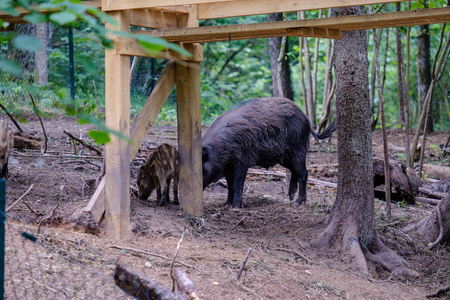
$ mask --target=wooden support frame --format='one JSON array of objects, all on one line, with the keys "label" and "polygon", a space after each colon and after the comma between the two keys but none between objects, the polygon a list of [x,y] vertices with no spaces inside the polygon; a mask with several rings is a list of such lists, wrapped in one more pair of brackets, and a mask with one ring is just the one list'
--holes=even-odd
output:
[{"label": "wooden support frame", "polygon": [[[201,122],[201,98],[200,75],[200,63],[191,61],[186,63],[182,62],[177,63],[176,68],[177,104],[178,128],[178,150],[180,157],[179,196],[180,204],[180,208],[192,215],[197,216],[202,216],[204,212],[203,207],[202,157],[201,156],[202,141]],[[180,15],[178,18],[178,27],[198,27],[197,6],[193,5],[188,15]],[[193,44],[192,47],[202,47],[199,45]]]},{"label": "wooden support frame", "polygon": [[[168,63],[151,93],[137,119],[134,127],[131,131],[131,139],[133,143],[130,149],[130,156],[129,163],[131,162],[159,113],[163,105],[173,89],[175,85],[175,62],[174,61]],[[105,211],[105,180],[105,176],[101,181],[89,203],[84,210],[90,212],[96,222],[99,222]]]},{"label": "wooden support frame", "polygon": [[[111,239],[116,240],[127,238],[130,233],[130,175],[130,145],[127,140],[120,138],[115,135],[110,135],[111,141],[105,145],[105,196],[107,200],[105,206],[106,233]],[[130,57],[118,55],[114,49],[105,49],[105,122],[107,127],[128,137],[130,128],[130,83],[129,79],[130,69]],[[117,22],[120,30],[129,30],[128,12],[122,11],[110,13]],[[107,28],[112,25],[106,24]]]}]

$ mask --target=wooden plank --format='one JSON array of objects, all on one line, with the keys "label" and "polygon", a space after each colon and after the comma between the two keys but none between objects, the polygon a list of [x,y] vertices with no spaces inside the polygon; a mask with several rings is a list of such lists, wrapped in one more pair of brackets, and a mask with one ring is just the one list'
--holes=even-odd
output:
[{"label": "wooden plank", "polygon": [[182,64],[177,64],[176,69],[177,101],[178,125],[178,149],[180,157],[179,197],[180,203],[180,208],[193,216],[203,216],[203,193],[202,162],[201,149],[202,145],[201,124],[200,75],[200,63],[192,62]]},{"label": "wooden plank", "polygon": [[[125,10],[132,9],[150,8],[178,6],[184,6],[193,5],[201,3],[206,3],[225,2],[229,1],[231,2],[237,0],[154,0],[150,1],[146,0],[102,0],[102,7],[103,11]],[[240,1],[247,2],[247,1],[240,0]]]},{"label": "wooden plank", "polygon": [[155,29],[159,29],[176,28],[177,26],[177,17],[175,13],[171,13],[159,11],[154,11],[146,9],[142,9],[138,10],[129,10],[129,19],[130,25],[134,26],[151,28]]},{"label": "wooden plank", "polygon": [[[195,44],[181,44],[180,46],[191,53],[193,57],[188,57],[180,55],[179,53],[172,50],[165,50],[158,53],[146,53],[136,40],[129,38],[120,37],[116,39],[116,48],[118,54],[131,56],[150,57],[169,59],[185,61],[190,61],[203,62],[203,49],[201,45]],[[145,33],[144,31],[139,33]]]},{"label": "wooden plank", "polygon": [[[111,141],[105,145],[105,195],[106,199],[105,206],[105,222],[107,235],[110,239],[117,240],[123,239],[128,237],[130,232],[130,144],[126,140],[114,135],[110,135]],[[129,136],[130,128],[130,60],[129,56],[118,55],[115,49],[105,49],[105,124],[108,128],[120,133],[127,137]],[[113,29],[129,30],[128,15],[125,11],[123,12],[114,12],[110,15],[117,20],[119,27]],[[106,24],[107,29],[112,29],[112,25]]]},{"label": "wooden plank", "polygon": [[275,1],[271,0],[256,0],[246,1],[239,0],[231,2],[203,3],[198,3],[198,19],[211,19],[232,17],[252,15],[274,13],[323,9],[338,7],[355,6],[377,4],[398,2],[407,1],[405,0],[398,1],[388,0],[330,0],[326,1],[308,0],[279,0]]},{"label": "wooden plank", "polygon": [[[131,131],[131,139],[133,143],[130,148],[130,162],[132,161],[136,153],[144,140],[146,135],[157,117],[163,105],[173,89],[175,85],[175,62],[169,62],[152,91],[138,117],[134,127]],[[96,222],[99,222],[105,211],[105,177],[103,177],[96,191],[85,208],[84,210],[90,212]]]},{"label": "wooden plank", "polygon": [[[383,13],[368,15],[363,15],[339,17],[316,19],[297,20],[278,22],[269,22],[249,24],[242,24],[215,26],[209,26],[194,28],[183,28],[147,31],[144,33],[159,37],[162,37],[171,42],[205,42],[224,41],[236,39],[245,39],[287,35],[297,34],[301,35],[334,38],[339,38],[342,36],[339,30],[362,30],[376,28],[392,27],[450,22],[450,7],[411,11]],[[328,30],[321,33],[320,30]],[[328,36],[324,34],[328,31]]]},{"label": "wooden plank", "polygon": [[[202,162],[201,149],[202,145],[201,124],[201,99],[200,76],[200,63],[196,62],[189,62],[187,63],[177,63],[176,68],[177,102],[178,132],[178,150],[180,158],[179,194],[180,208],[193,216],[203,216],[203,191]],[[178,19],[178,27],[198,27],[197,7],[192,5],[190,15],[180,15]]]}]

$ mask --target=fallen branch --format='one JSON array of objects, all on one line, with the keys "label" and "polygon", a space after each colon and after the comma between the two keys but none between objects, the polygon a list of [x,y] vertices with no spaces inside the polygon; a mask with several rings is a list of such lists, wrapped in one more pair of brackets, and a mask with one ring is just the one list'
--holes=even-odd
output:
[{"label": "fallen branch", "polygon": [[317,185],[320,185],[326,187],[333,188],[337,188],[337,183],[331,182],[320,180],[313,178],[308,178],[308,182],[313,183]]},{"label": "fallen branch", "polygon": [[252,248],[249,248],[244,259],[241,264],[240,268],[237,275],[237,280],[239,283],[239,280],[243,271],[247,261],[252,251]]},{"label": "fallen branch", "polygon": [[173,272],[174,265],[176,258],[178,255],[179,250],[182,242],[183,241],[186,229],[186,227],[185,227],[182,234],[180,239],[178,243],[177,244],[176,252],[175,252],[170,268],[170,274],[173,282],[172,291],[175,292],[175,280]]},{"label": "fallen branch", "polygon": [[62,131],[72,139],[76,141],[85,147],[95,152],[99,155],[101,155],[103,154],[101,150],[96,147],[93,146],[86,143],[82,140],[78,138],[77,138],[68,132],[64,130]]},{"label": "fallen branch", "polygon": [[119,264],[117,264],[115,269],[114,278],[117,286],[124,290],[127,293],[133,296],[138,299],[147,299],[154,300],[158,299],[163,300],[183,300],[186,298],[181,295],[173,292],[169,289],[162,285],[144,276],[126,269],[128,268]]},{"label": "fallen branch", "polygon": [[252,169],[250,168],[247,172],[247,174],[260,175],[273,176],[283,178],[287,178],[286,173],[275,171],[260,170]]},{"label": "fallen branch", "polygon": [[[156,253],[144,251],[136,249],[126,247],[122,247],[117,245],[111,245],[110,248],[114,248],[122,250],[132,251],[138,253],[144,254],[160,258],[165,260],[172,261],[173,259],[174,258],[167,257]],[[198,270],[197,268],[191,265],[176,260],[175,262],[181,265]]]},{"label": "fallen branch", "polygon": [[16,205],[30,192],[34,185],[35,184],[31,184],[31,185],[25,193],[21,196],[10,206],[5,210],[5,214],[6,213],[10,210]]},{"label": "fallen branch", "polygon": [[414,200],[421,203],[426,203],[432,205],[437,205],[442,201],[440,200],[430,198],[422,197],[414,197]]},{"label": "fallen branch", "polygon": [[419,187],[418,191],[424,194],[435,197],[440,199],[444,198],[449,194],[445,193],[439,192],[428,189],[421,187]]},{"label": "fallen branch", "polygon": [[434,293],[426,295],[427,298],[435,297],[439,297],[444,294],[449,292],[450,290],[450,285],[445,286],[441,287],[434,292]]},{"label": "fallen branch", "polygon": [[183,294],[187,295],[188,299],[191,300],[200,300],[200,298],[197,294],[197,292],[193,283],[187,276],[185,273],[180,270],[174,267],[173,272],[173,277],[181,294]]},{"label": "fallen branch", "polygon": [[39,223],[38,227],[38,231],[37,231],[39,235],[41,224],[42,226],[43,222],[51,218],[51,216],[52,218],[57,208],[59,207],[60,203],[58,203],[54,208],[52,211],[51,215],[49,215],[49,216],[42,219]]},{"label": "fallen branch", "polygon": [[46,213],[41,213],[34,210],[27,204],[29,203],[24,202],[24,203],[32,213],[36,214],[37,216],[41,216],[45,214]]},{"label": "fallen branch", "polygon": [[0,102],[0,106],[8,116],[15,125],[18,130],[23,133],[24,132],[18,123],[12,115],[7,111],[6,107],[4,107]]},{"label": "fallen branch", "polygon": [[277,247],[279,248],[275,248],[275,250],[278,250],[287,252],[292,253],[298,256],[307,262],[310,262],[310,260],[305,256],[297,251],[285,248],[283,248]]},{"label": "fallen branch", "polygon": [[47,150],[48,140],[48,139],[45,128],[43,124],[43,122],[35,103],[34,99],[29,91],[28,93],[31,99],[32,103],[34,107],[35,112],[39,119],[43,132],[45,140],[44,143],[44,152],[45,154]]}]

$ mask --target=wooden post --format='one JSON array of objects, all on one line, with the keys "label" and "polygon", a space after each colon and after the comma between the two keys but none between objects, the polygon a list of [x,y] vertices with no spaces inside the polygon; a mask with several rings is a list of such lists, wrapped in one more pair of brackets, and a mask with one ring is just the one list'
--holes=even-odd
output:
[{"label": "wooden post", "polygon": [[[203,189],[201,148],[202,144],[201,122],[201,100],[200,77],[200,63],[196,62],[186,62],[176,64],[177,107],[178,119],[178,149],[180,156],[180,169],[179,192],[180,208],[193,216],[203,216]],[[197,17],[197,8],[194,4],[189,15],[181,15],[178,20],[178,27],[197,27],[199,23]]]},{"label": "wooden post", "polygon": [[[124,239],[130,235],[130,145],[128,141],[120,138],[115,135],[110,135],[111,141],[105,145],[105,194],[106,198],[105,209],[105,218],[106,232],[108,237],[113,240]],[[129,56],[122,56],[116,53],[116,49],[105,49],[105,106],[106,126],[110,129],[114,130],[129,138],[130,130],[130,82],[129,78],[130,70],[130,60]],[[120,31],[129,31],[128,15],[126,11],[111,12],[110,15],[118,22]],[[112,25],[106,23],[107,29],[112,29]]]}]

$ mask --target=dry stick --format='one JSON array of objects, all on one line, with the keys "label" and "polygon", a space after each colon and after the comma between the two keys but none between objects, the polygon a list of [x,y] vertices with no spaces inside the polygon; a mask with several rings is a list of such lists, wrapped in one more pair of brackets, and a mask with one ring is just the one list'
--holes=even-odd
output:
[{"label": "dry stick", "polygon": [[184,272],[183,273],[180,269],[174,268],[173,271],[173,275],[174,279],[176,282],[180,293],[184,295],[186,295],[189,300],[200,300],[200,298],[197,294],[196,288],[195,287],[193,283]]},{"label": "dry stick", "polygon": [[274,249],[278,250],[283,251],[296,254],[298,256],[307,262],[310,262],[310,260],[305,256],[297,251],[285,248],[281,248],[279,247]]},{"label": "dry stick", "polygon": [[386,194],[386,210],[387,218],[390,219],[391,217],[391,187],[389,167],[388,151],[387,140],[386,126],[385,119],[384,105],[383,90],[380,71],[379,58],[378,44],[377,33],[376,29],[373,29],[373,36],[375,55],[376,72],[377,80],[377,91],[380,103],[381,115],[382,131],[383,139],[384,161],[385,180]]},{"label": "dry stick", "polygon": [[5,213],[12,209],[15,205],[19,203],[31,190],[33,188],[34,184],[31,184],[31,185],[28,189],[23,195],[19,197],[17,201],[16,201],[10,206],[5,210]]},{"label": "dry stick", "polygon": [[441,205],[444,200],[442,200],[436,207],[436,211],[438,218],[439,225],[440,231],[439,235],[435,242],[432,243],[428,245],[428,249],[431,249],[442,240],[444,233],[444,229],[442,217],[440,209]]},{"label": "dry stick", "polygon": [[440,200],[430,198],[422,197],[414,197],[414,201],[422,203],[426,203],[432,205],[437,205],[442,201]]},{"label": "dry stick", "polygon": [[39,223],[38,227],[38,231],[37,231],[39,235],[41,224],[42,226],[43,222],[51,218],[51,216],[52,218],[57,208],[59,207],[60,203],[58,203],[54,208],[52,211],[51,215],[49,215],[49,216],[42,219]]},{"label": "dry stick", "polygon": [[15,125],[20,132],[24,133],[24,132],[13,116],[9,113],[5,107],[0,103],[0,106],[8,116]]},{"label": "dry stick", "polygon": [[173,282],[172,291],[175,292],[175,279],[173,273],[173,271],[175,260],[178,255],[179,250],[182,242],[183,241],[186,229],[186,227],[185,227],[181,236],[180,240],[178,241],[176,251],[173,258],[170,268],[170,274]]},{"label": "dry stick", "polygon": [[244,259],[241,264],[240,268],[237,275],[237,280],[238,282],[244,269],[246,263],[253,249],[251,248],[249,248]]},{"label": "dry stick", "polygon": [[29,203],[24,202],[24,203],[32,213],[36,214],[37,216],[41,216],[45,214],[46,213],[40,213],[32,209],[28,204]]},{"label": "dry stick", "polygon": [[[132,251],[138,253],[144,254],[160,258],[166,260],[172,261],[173,259],[174,258],[167,257],[156,253],[143,251],[141,250],[131,248],[127,247],[124,247],[116,245],[111,245],[110,248],[114,248],[122,250]],[[176,260],[175,262],[181,265],[198,270],[199,269],[191,265]]]},{"label": "dry stick", "polygon": [[85,147],[95,152],[99,155],[101,155],[103,154],[101,150],[98,149],[98,148],[85,143],[82,139],[77,138],[68,132],[64,130],[62,131],[72,139],[78,142]]},{"label": "dry stick", "polygon": [[45,128],[43,124],[43,122],[38,112],[39,112],[36,106],[34,99],[29,91],[28,93],[30,97],[35,110],[35,112],[39,119],[43,132],[45,140],[44,147],[44,153],[46,153],[47,149],[48,139]]}]

